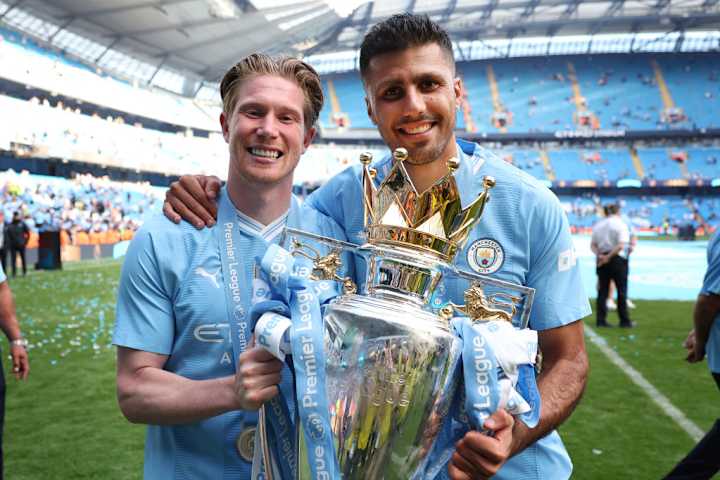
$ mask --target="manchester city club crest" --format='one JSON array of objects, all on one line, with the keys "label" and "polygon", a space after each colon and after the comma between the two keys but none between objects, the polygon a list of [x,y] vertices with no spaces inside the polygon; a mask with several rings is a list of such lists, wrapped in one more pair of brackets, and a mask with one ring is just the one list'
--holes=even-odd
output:
[{"label": "manchester city club crest", "polygon": [[504,251],[501,245],[492,239],[481,239],[472,243],[467,252],[467,260],[470,267],[476,272],[482,274],[490,274],[499,270],[504,262]]}]

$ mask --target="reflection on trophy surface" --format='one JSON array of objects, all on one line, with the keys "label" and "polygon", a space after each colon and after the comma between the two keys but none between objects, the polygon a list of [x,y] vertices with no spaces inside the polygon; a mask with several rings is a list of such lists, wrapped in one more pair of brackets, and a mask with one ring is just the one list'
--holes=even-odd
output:
[{"label": "reflection on trophy surface", "polygon": [[[351,281],[339,278],[335,271],[339,265],[337,251],[324,257],[295,238],[293,254],[314,260],[314,278],[343,280],[345,293],[324,309],[326,370],[326,389],[337,456],[343,479],[410,479],[424,468],[432,445],[448,412],[459,383],[458,370],[462,346],[450,329],[450,319],[456,310],[476,320],[501,319],[512,321],[519,298],[502,294],[486,295],[478,285],[466,291],[464,306],[450,304],[438,311],[430,307],[430,300],[444,273],[452,270],[451,264],[475,224],[479,221],[494,181],[490,176],[484,179],[484,191],[467,207],[463,209],[453,173],[460,164],[454,157],[448,163],[448,173],[425,192],[417,193],[403,164],[408,152],[398,148],[394,153],[394,167],[378,187],[369,155],[362,155],[367,243],[354,251],[364,257],[367,269],[363,293],[357,294]],[[300,428],[299,478],[310,478],[308,451]]]}]

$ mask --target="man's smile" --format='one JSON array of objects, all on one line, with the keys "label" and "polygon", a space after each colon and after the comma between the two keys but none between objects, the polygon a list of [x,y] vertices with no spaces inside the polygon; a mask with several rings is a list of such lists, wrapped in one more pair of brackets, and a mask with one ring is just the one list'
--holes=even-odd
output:
[{"label": "man's smile", "polygon": [[271,159],[275,159],[280,158],[283,154],[283,152],[275,148],[271,147],[250,147],[246,149],[251,155],[262,158]]},{"label": "man's smile", "polygon": [[426,121],[419,122],[414,122],[405,124],[397,129],[401,134],[408,135],[420,135],[425,133],[435,126],[436,122]]}]

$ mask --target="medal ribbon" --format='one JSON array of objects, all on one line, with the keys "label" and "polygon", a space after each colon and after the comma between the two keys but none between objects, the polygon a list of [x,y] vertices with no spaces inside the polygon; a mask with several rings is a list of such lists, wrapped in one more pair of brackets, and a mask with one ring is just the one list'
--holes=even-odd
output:
[{"label": "medal ribbon", "polygon": [[[246,255],[251,252],[243,252],[243,258],[238,255],[238,249],[241,239],[239,228],[237,224],[237,213],[225,189],[220,196],[218,210],[218,224],[215,228],[214,234],[218,244],[222,269],[222,279],[225,292],[228,323],[230,327],[230,335],[233,353],[232,358],[233,370],[237,372],[238,357],[246,350],[253,327],[249,322],[249,318],[245,309],[251,304],[251,297],[250,286],[245,284],[248,274],[249,267],[246,263]],[[257,412],[251,411],[243,411],[243,423],[247,425],[257,423]],[[234,444],[237,432],[227,431],[229,443]],[[266,244],[259,241],[256,248],[260,251],[264,251]]]}]

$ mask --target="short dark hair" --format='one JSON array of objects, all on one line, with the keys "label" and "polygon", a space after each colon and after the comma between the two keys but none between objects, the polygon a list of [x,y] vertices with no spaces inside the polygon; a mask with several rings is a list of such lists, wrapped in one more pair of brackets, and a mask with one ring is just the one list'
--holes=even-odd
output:
[{"label": "short dark hair", "polygon": [[376,56],[387,53],[404,50],[411,47],[420,46],[435,43],[446,53],[454,68],[454,59],[452,43],[447,32],[438,24],[433,21],[426,15],[411,14],[407,13],[396,14],[373,26],[363,39],[360,51],[360,67],[361,77],[365,77],[371,60]]}]

